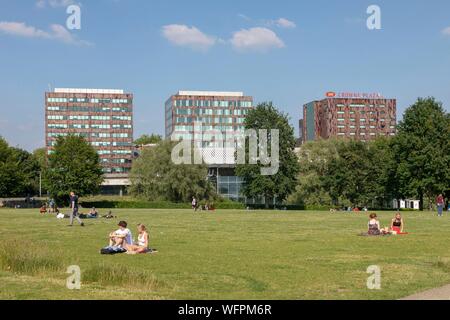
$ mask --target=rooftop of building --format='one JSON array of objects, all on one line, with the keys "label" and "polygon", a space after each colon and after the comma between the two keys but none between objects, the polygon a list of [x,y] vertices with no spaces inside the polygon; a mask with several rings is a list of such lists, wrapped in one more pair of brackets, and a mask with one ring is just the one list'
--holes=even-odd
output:
[{"label": "rooftop of building", "polygon": [[228,97],[244,97],[244,93],[242,92],[236,92],[216,91],[185,91],[181,90],[176,93],[176,95],[181,96],[207,96]]},{"label": "rooftop of building", "polygon": [[53,92],[56,93],[71,93],[92,94],[124,94],[124,90],[120,89],[98,89],[78,88],[55,88]]}]

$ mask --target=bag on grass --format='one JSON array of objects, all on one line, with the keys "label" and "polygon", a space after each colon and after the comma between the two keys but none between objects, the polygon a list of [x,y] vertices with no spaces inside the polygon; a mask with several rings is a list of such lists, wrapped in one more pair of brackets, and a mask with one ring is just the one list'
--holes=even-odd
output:
[{"label": "bag on grass", "polygon": [[108,246],[108,247],[103,248],[100,250],[100,254],[105,255],[112,255],[117,254],[124,253],[127,251],[123,248],[117,247],[112,247]]}]

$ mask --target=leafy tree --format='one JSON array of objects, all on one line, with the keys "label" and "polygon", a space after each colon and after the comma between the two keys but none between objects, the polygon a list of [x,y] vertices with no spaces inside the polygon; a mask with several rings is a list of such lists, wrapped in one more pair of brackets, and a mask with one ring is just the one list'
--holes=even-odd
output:
[{"label": "leafy tree", "polygon": [[[44,177],[48,168],[47,157],[47,149],[45,148],[40,148],[33,151],[33,156],[39,167],[39,171],[42,177]],[[42,180],[42,191],[47,190],[47,186],[45,184],[45,180]],[[39,184],[39,181],[36,183]]]},{"label": "leafy tree", "polygon": [[326,173],[322,178],[325,186],[335,202],[342,198],[347,199],[352,206],[361,205],[367,205],[371,199],[368,196],[368,183],[370,180],[370,164],[368,160],[366,145],[362,142],[352,140],[348,140],[338,144],[338,150],[339,156],[331,161],[328,166]]},{"label": "leafy tree", "polygon": [[[236,169],[236,174],[244,179],[243,193],[246,197],[253,198],[264,196],[267,208],[270,201],[275,198],[279,201],[284,201],[295,189],[297,181],[297,175],[299,170],[298,159],[294,152],[296,141],[293,128],[290,126],[288,116],[280,112],[273,106],[272,102],[258,104],[255,109],[251,109],[245,119],[245,129],[254,129],[258,134],[260,129],[266,130],[279,129],[279,169],[277,173],[273,175],[261,175],[261,168],[267,167],[260,163],[256,165],[248,163],[249,150],[247,145],[246,150],[247,164],[239,164]],[[268,148],[269,156],[271,153],[271,137],[269,133],[268,142]]]},{"label": "leafy tree", "polygon": [[298,154],[299,160],[299,167],[298,184],[294,193],[289,198],[289,203],[307,205],[332,205],[332,199],[328,191],[325,187],[323,182],[323,178],[327,171],[330,162],[338,157],[337,144],[338,146],[339,141],[332,139],[307,142],[302,146]]},{"label": "leafy tree", "polygon": [[0,138],[0,197],[17,197],[30,195],[34,195],[37,189],[37,180],[39,169],[39,165],[32,155],[26,151],[16,148],[9,147],[7,143],[4,139]]},{"label": "leafy tree", "polygon": [[396,177],[397,164],[394,157],[393,146],[394,139],[381,137],[372,141],[367,144],[367,154],[369,166],[369,173],[366,190],[368,199],[371,199],[373,206],[379,207],[383,207],[391,201],[396,198],[398,199],[398,185]]},{"label": "leafy tree", "polygon": [[136,140],[134,142],[135,145],[141,145],[156,144],[162,141],[162,136],[154,134],[149,135],[145,134],[141,136]]},{"label": "leafy tree", "polygon": [[132,184],[129,189],[130,193],[135,196],[146,200],[153,201],[157,200],[179,202],[190,202],[192,195],[200,199],[210,199],[215,197],[214,188],[208,180],[207,175],[208,171],[205,165],[174,164],[171,159],[172,151],[176,143],[169,141],[164,141],[153,148],[148,148],[143,150],[139,158],[134,161],[130,176]]},{"label": "leafy tree", "polygon": [[49,193],[54,197],[60,200],[67,200],[68,194],[72,191],[81,196],[94,194],[98,192],[103,179],[102,169],[97,152],[83,137],[71,135],[65,137],[58,137],[53,151],[48,158],[48,169],[45,175],[45,180]]},{"label": "leafy tree", "polygon": [[40,148],[33,151],[33,156],[38,163],[42,171],[45,171],[47,167],[47,149],[45,148]]},{"label": "leafy tree", "polygon": [[406,110],[403,119],[399,124],[398,129],[398,133],[395,139],[394,148],[395,158],[398,164],[397,177],[399,184],[399,192],[405,197],[419,197],[421,208],[423,211],[424,197],[431,199],[436,195],[450,189],[450,115],[444,111],[442,103],[438,102],[433,98],[419,98],[416,103]]}]

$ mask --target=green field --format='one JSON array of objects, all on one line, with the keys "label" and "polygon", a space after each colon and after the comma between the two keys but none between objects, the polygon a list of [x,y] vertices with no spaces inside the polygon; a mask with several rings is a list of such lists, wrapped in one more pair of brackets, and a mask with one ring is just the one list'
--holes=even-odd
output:
[{"label": "green field", "polygon": [[[87,226],[69,228],[67,219],[61,221],[52,216],[40,216],[37,211],[0,209],[0,299],[396,299],[421,291],[450,283],[449,217],[438,218],[432,213],[404,213],[409,235],[373,238],[356,236],[366,230],[367,214],[315,212],[255,211],[220,211],[213,213],[194,213],[189,210],[122,210],[114,212],[120,220],[127,220],[135,233],[135,224],[143,223],[150,227],[151,247],[159,249],[159,254],[135,255],[101,256],[98,249],[107,244],[107,234],[116,228],[117,220],[87,220]],[[82,272],[82,290],[68,290],[65,285],[68,265],[79,265]],[[382,271],[382,290],[368,290],[366,286],[367,277],[366,268],[371,265],[379,265]],[[379,213],[382,224],[386,226],[393,216],[392,212]]]}]

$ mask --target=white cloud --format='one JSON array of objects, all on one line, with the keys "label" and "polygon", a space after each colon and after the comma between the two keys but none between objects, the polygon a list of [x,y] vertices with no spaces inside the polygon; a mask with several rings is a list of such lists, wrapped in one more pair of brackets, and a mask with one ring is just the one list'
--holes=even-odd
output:
[{"label": "white cloud", "polygon": [[215,37],[207,35],[195,27],[190,27],[185,25],[174,24],[170,25],[162,26],[162,32],[164,37],[171,43],[178,46],[183,46],[188,47],[195,50],[205,51],[216,44],[217,40]]},{"label": "white cloud", "polygon": [[232,45],[236,50],[241,51],[259,51],[264,52],[270,49],[275,48],[281,48],[286,47],[284,43],[276,34],[276,33],[269,29],[260,27],[254,27],[256,28],[243,29],[234,33],[232,38],[230,41]]},{"label": "white cloud", "polygon": [[0,24],[0,31],[4,33],[16,36],[28,37],[33,38],[51,38],[51,35],[49,33],[31,26],[27,26],[25,23],[19,22],[6,22],[2,21]]},{"label": "white cloud", "polygon": [[450,36],[450,27],[448,27],[442,30],[442,34],[446,36]]},{"label": "white cloud", "polygon": [[8,34],[9,35],[22,37],[44,39],[48,39],[55,40],[63,42],[67,44],[76,45],[91,45],[91,43],[83,40],[79,40],[76,36],[71,33],[62,25],[54,24],[50,26],[50,31],[46,31],[38,29],[32,26],[29,26],[22,22],[10,22],[0,21],[0,33]]},{"label": "white cloud", "polygon": [[273,21],[273,23],[277,26],[281,28],[296,28],[296,24],[292,21],[289,20],[285,18],[280,18],[277,20]]},{"label": "white cloud", "polygon": [[47,5],[53,8],[62,7],[67,7],[70,5],[74,4],[76,2],[73,0],[39,0],[36,2],[36,6],[39,8],[45,8]]}]

